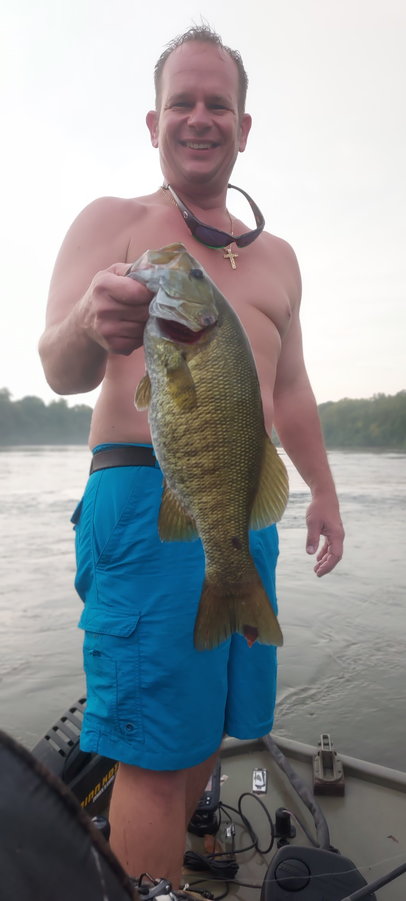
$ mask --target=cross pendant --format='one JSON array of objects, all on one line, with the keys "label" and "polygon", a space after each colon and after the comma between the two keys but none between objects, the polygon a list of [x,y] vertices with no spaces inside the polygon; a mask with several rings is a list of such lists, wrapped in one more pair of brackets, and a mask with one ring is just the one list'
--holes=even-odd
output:
[{"label": "cross pendant", "polygon": [[230,262],[231,268],[235,270],[237,268],[235,260],[238,256],[238,254],[237,253],[233,253],[231,249],[231,244],[229,247],[225,248],[224,247],[224,251],[223,258],[229,260]]}]

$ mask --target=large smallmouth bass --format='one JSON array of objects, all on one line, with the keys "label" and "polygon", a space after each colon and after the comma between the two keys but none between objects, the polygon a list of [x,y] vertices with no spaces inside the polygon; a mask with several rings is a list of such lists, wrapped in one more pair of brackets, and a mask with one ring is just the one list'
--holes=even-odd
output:
[{"label": "large smallmouth bass", "polygon": [[165,482],[159,517],[159,533],[162,540],[189,540],[200,536],[204,548],[206,569],[194,635],[195,646],[199,649],[213,648],[236,631],[245,636],[250,646],[257,640],[263,644],[281,645],[283,641],[281,630],[249,551],[249,528],[259,529],[279,520],[286,506],[288,495],[288,480],[285,467],[265,430],[260,389],[254,360],[248,339],[237,315],[200,265],[181,244],[173,244],[154,251],[147,251],[126,273],[145,285],[154,293],[144,334],[146,373],[136,390],[135,401],[137,409],[148,409],[153,447],[164,476]]}]

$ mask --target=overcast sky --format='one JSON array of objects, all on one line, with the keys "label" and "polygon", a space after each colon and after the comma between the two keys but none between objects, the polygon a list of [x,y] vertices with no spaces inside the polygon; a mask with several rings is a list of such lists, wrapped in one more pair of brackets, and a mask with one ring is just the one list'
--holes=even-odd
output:
[{"label": "overcast sky", "polygon": [[[136,196],[155,190],[161,181],[158,154],[150,145],[144,115],[153,105],[153,66],[168,40],[203,18],[220,33],[225,43],[241,52],[249,76],[248,109],[254,120],[246,152],[238,158],[232,181],[249,191],[264,212],[267,230],[286,238],[297,252],[303,279],[302,318],[307,365],[318,403],[348,397],[367,397],[379,392],[391,394],[406,388],[405,344],[406,296],[406,0],[231,0],[153,0],[149,3],[129,0],[2,0],[2,41],[0,63],[2,97],[1,186],[2,313],[0,335],[0,387],[8,387],[14,399],[33,393],[47,401],[55,397],[45,381],[35,348],[43,326],[48,285],[55,257],[69,224],[86,204],[100,195]],[[70,403],[94,403],[95,393],[69,398]],[[245,215],[230,194],[230,210]]]}]

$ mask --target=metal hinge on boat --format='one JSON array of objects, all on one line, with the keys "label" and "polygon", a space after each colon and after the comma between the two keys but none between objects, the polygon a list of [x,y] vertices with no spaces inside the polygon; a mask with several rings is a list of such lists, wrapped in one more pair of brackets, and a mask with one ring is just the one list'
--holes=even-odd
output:
[{"label": "metal hinge on boat", "polygon": [[343,796],[345,789],[344,774],[343,765],[334,748],[329,733],[322,733],[320,738],[319,747],[319,751],[313,756],[313,786],[315,794],[334,795]]}]

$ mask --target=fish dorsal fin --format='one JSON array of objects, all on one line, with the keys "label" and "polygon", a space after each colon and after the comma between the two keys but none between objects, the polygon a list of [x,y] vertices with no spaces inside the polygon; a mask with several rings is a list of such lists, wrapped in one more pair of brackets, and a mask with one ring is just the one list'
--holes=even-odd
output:
[{"label": "fish dorsal fin", "polygon": [[159,515],[158,528],[159,534],[162,541],[188,541],[197,538],[198,534],[195,522],[192,516],[186,511],[181,502],[165,482],[164,486]]},{"label": "fish dorsal fin", "polygon": [[136,407],[139,411],[147,409],[149,406],[151,398],[151,380],[147,372],[141,379],[137,387],[135,394],[134,402]]},{"label": "fish dorsal fin", "polygon": [[289,491],[289,486],[287,470],[275,447],[267,435],[264,442],[264,450],[259,483],[257,493],[251,513],[250,528],[260,529],[280,520],[286,507]]}]

